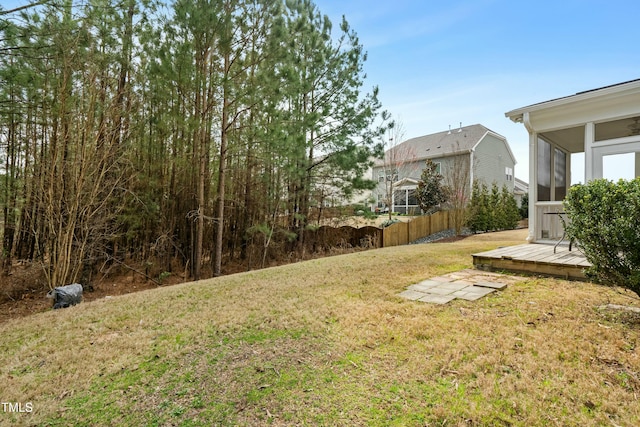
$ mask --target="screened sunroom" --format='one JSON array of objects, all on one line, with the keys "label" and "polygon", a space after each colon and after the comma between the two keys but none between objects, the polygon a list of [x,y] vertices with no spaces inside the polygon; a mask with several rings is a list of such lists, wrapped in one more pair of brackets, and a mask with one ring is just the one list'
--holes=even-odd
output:
[{"label": "screened sunroom", "polygon": [[524,124],[529,134],[529,234],[527,240],[533,242],[557,241],[563,237],[563,224],[566,218],[563,214],[563,202],[571,183],[586,182],[597,178],[623,177],[632,178],[640,175],[640,79],[579,93],[575,95],[543,102],[504,113],[512,121]]}]

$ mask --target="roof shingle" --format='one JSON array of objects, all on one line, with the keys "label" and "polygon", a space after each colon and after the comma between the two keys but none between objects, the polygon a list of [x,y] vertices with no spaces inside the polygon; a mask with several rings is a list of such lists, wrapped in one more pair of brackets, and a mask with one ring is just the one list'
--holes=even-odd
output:
[{"label": "roof shingle", "polygon": [[[405,141],[393,147],[384,154],[395,153],[399,156],[405,158],[409,155],[412,160],[421,160],[431,158],[437,158],[464,153],[468,153],[489,131],[501,139],[505,139],[504,137],[479,124],[475,124],[428,135],[413,138]],[[374,163],[378,166],[383,164],[383,160],[378,160]]]}]

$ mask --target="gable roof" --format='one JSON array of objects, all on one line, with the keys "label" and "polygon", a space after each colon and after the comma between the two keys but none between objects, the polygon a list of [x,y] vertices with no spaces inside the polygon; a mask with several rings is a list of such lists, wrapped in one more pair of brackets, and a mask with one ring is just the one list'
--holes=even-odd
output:
[{"label": "gable roof", "polygon": [[414,187],[420,182],[416,179],[415,179],[408,177],[406,177],[392,184],[394,188],[407,187]]},{"label": "gable roof", "polygon": [[[408,158],[412,161],[417,161],[432,158],[438,158],[460,154],[470,153],[488,133],[499,139],[504,141],[511,153],[511,150],[506,142],[506,138],[490,130],[481,124],[476,124],[413,138],[405,141],[386,151],[385,156],[395,153],[398,156],[404,159]],[[375,163],[376,167],[384,164],[383,160],[378,159]]]}]

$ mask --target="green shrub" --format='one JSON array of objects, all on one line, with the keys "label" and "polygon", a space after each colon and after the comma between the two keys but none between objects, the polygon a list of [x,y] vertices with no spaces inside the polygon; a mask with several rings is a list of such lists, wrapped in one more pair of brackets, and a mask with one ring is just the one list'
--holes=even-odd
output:
[{"label": "green shrub", "polygon": [[467,223],[467,225],[473,233],[480,231],[488,231],[489,225],[488,189],[484,183],[480,184],[477,180],[474,180],[472,189],[472,193],[469,208],[469,217]]},{"label": "green shrub", "polygon": [[516,228],[520,217],[516,201],[513,195],[504,184],[501,191],[494,181],[490,193],[485,183],[473,182],[472,193],[468,213],[467,225],[472,232],[485,231],[492,231]]},{"label": "green shrub", "polygon": [[390,220],[386,220],[381,223],[381,227],[384,228],[388,227],[396,223],[401,222],[399,219],[392,219]]},{"label": "green shrub", "polygon": [[504,215],[503,223],[505,229],[514,229],[518,227],[518,223],[521,218],[518,206],[514,196],[512,192],[508,190],[507,186],[503,185],[502,189],[500,203],[501,201],[503,215]]},{"label": "green shrub", "polygon": [[528,204],[529,198],[528,193],[525,193],[522,198],[521,205],[519,209],[521,219],[527,219],[529,214],[528,211]]},{"label": "green shrub", "polygon": [[570,188],[564,206],[569,220],[566,228],[567,236],[577,241],[587,259],[593,265],[586,272],[589,278],[599,283],[612,286],[618,286],[631,290],[640,296],[640,178],[629,181],[621,180],[616,183],[603,179],[594,180],[585,185],[577,185]]}]

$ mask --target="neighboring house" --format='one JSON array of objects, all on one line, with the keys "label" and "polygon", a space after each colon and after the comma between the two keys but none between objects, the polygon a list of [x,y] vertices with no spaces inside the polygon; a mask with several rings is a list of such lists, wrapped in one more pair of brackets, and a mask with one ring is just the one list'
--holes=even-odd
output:
[{"label": "neighboring house", "polygon": [[380,210],[390,209],[394,212],[420,214],[419,205],[414,193],[421,176],[426,160],[431,159],[437,166],[440,173],[444,176],[447,185],[451,185],[451,181],[464,181],[465,197],[469,195],[472,183],[476,179],[491,186],[494,181],[500,188],[505,184],[510,191],[514,191],[514,169],[516,161],[506,138],[479,124],[476,124],[407,140],[386,151],[384,160],[376,160],[372,170],[372,179],[379,183],[372,196],[376,203],[374,207]]},{"label": "neighboring house", "polygon": [[529,235],[527,239],[531,242],[560,239],[563,235],[562,216],[564,199],[571,182],[571,154],[584,153],[584,182],[603,177],[603,159],[607,156],[635,153],[635,165],[634,176],[640,176],[640,79],[582,92],[574,95],[547,101],[510,111],[504,114],[511,120],[524,125],[529,134],[529,173],[530,177],[529,200]]},{"label": "neighboring house", "polygon": [[522,207],[522,201],[525,194],[528,194],[529,188],[528,184],[518,178],[515,178],[514,184],[514,188],[513,193],[517,203],[518,207]]}]

